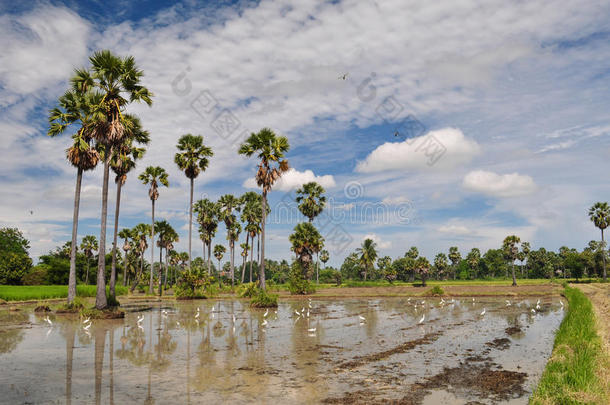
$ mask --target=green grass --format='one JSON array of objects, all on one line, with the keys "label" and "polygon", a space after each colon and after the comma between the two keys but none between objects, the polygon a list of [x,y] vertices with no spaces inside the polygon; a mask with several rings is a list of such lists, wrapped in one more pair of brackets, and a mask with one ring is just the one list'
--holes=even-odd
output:
[{"label": "green grass", "polygon": [[588,298],[579,289],[566,287],[564,294],[569,303],[567,312],[556,334],[553,352],[539,383],[530,401],[531,404],[581,404],[585,403],[600,404],[606,403],[608,382],[597,372],[608,367],[608,361],[602,347],[601,340],[597,333],[593,308]]},{"label": "green grass", "polygon": [[[8,301],[18,301],[35,300],[59,298],[63,298],[67,297],[68,291],[68,287],[59,285],[18,286],[14,286],[0,285],[0,299]],[[77,296],[82,297],[94,297],[96,294],[96,285],[77,285]],[[116,292],[118,296],[127,294],[127,287],[121,286],[116,286]]]}]

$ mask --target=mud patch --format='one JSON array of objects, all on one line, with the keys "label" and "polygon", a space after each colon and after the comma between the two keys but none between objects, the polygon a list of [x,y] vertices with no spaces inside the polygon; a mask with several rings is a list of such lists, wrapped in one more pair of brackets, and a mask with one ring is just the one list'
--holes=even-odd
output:
[{"label": "mud patch", "polygon": [[394,354],[407,352],[418,346],[431,343],[437,340],[442,334],[441,332],[436,332],[428,334],[421,338],[403,343],[391,349],[384,351],[364,356],[354,358],[353,360],[343,363],[338,366],[339,369],[346,369],[358,367],[368,363],[378,361],[388,357]]},{"label": "mud patch", "polygon": [[505,333],[510,336],[512,336],[521,333],[522,331],[521,327],[517,326],[513,326],[505,329]]},{"label": "mud patch", "polygon": [[51,312],[51,310],[49,306],[45,305],[39,305],[41,306],[37,306],[34,310],[34,312]]},{"label": "mud patch", "polygon": [[484,364],[464,364],[454,368],[446,368],[440,373],[412,386],[412,393],[403,398],[404,403],[421,403],[422,393],[428,394],[432,389],[442,389],[460,396],[475,396],[481,398],[489,398],[493,401],[506,401],[512,398],[518,398],[526,394],[523,385],[527,377],[527,373],[503,370],[493,370],[491,366],[498,366],[488,362]]},{"label": "mud patch", "polygon": [[493,341],[485,343],[487,347],[488,346],[499,350],[505,350],[509,348],[511,344],[511,343],[510,339],[506,338],[497,338],[493,340]]}]

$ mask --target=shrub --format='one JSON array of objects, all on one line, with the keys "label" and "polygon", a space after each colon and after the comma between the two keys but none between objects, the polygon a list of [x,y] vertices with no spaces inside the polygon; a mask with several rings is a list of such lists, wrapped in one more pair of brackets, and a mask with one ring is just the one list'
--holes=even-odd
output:
[{"label": "shrub", "polygon": [[0,253],[0,284],[20,285],[23,278],[29,271],[32,265],[32,260],[25,254],[8,251]]},{"label": "shrub", "polygon": [[259,290],[256,283],[252,282],[253,283],[247,283],[243,284],[238,287],[238,296],[240,297],[244,297],[251,298],[258,294]]},{"label": "shrub", "polygon": [[210,286],[210,278],[206,271],[199,271],[196,269],[191,270],[193,271],[183,273],[177,283],[174,292],[174,296],[178,299],[186,299],[207,298],[206,292],[206,288]]},{"label": "shrub", "polygon": [[261,308],[278,307],[278,294],[268,294],[263,290],[259,290],[257,295],[252,298],[250,303],[251,307]]},{"label": "shrub", "polygon": [[300,264],[296,261],[292,264],[290,276],[288,284],[288,289],[292,295],[302,295],[311,294],[315,292],[315,288],[313,284],[308,280],[304,278],[302,269]]},{"label": "shrub", "polygon": [[444,290],[439,286],[434,286],[434,287],[429,290],[428,290],[427,294],[429,295],[436,296],[441,296],[445,294]]},{"label": "shrub", "polygon": [[48,270],[46,265],[42,264],[32,267],[31,270],[22,278],[23,285],[41,285],[46,284],[47,276],[47,272]]},{"label": "shrub", "polygon": [[84,302],[81,298],[77,297],[75,297],[71,304],[63,303],[57,309],[58,314],[59,313],[67,313],[71,312],[72,313],[76,313],[80,311],[85,308]]}]

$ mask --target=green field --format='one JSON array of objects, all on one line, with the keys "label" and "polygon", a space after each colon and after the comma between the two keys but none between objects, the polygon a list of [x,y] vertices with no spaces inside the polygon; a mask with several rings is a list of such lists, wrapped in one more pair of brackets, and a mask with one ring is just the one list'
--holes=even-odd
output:
[{"label": "green field", "polygon": [[[68,287],[64,285],[50,285],[28,286],[14,286],[0,285],[0,299],[8,301],[17,301],[36,300],[58,298],[63,298],[67,297],[68,291]],[[96,294],[96,285],[77,285],[77,296],[84,297],[94,297]],[[116,286],[116,291],[117,295],[123,295],[127,294],[127,287],[121,286]]]},{"label": "green field", "polygon": [[532,404],[576,404],[589,403],[596,404],[609,403],[605,390],[608,384],[600,378],[598,371],[608,367],[608,361],[603,351],[600,337],[598,336],[595,321],[595,316],[591,302],[581,291],[575,288],[566,287],[565,295],[569,303],[567,313],[556,334],[553,352],[540,381],[531,399]]}]

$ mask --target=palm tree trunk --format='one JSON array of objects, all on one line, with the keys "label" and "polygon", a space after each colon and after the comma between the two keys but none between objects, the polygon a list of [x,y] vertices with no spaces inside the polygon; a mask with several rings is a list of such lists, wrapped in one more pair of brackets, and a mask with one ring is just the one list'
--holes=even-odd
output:
[{"label": "palm tree trunk", "polygon": [[86,260],[86,274],[85,285],[88,285],[89,283],[89,273],[90,267],[89,258],[87,255]]},{"label": "palm tree trunk", "polygon": [[162,276],[163,272],[163,268],[162,263],[163,263],[162,258],[162,253],[163,249],[161,246],[159,249],[160,258],[159,263],[159,270],[158,275],[159,273],[158,288],[159,289],[158,294],[160,296],[162,296],[163,278]]},{"label": "palm tree trunk", "polygon": [[260,268],[259,273],[260,285],[264,292],[266,291],[265,268],[264,256],[265,248],[265,231],[266,217],[267,193],[263,189],[262,208],[261,233],[261,247]]},{"label": "palm tree trunk", "polygon": [[218,259],[218,269],[217,271],[218,275],[219,289],[221,286],[221,274],[220,259]]},{"label": "palm tree trunk", "polygon": [[98,309],[103,309],[107,307],[107,302],[105,284],[105,251],[107,217],[108,195],[109,163],[110,153],[108,153],[108,157],[104,162],[104,169],[102,194],[101,225],[99,242],[98,255],[97,287],[96,292],[96,300],[95,307]]},{"label": "palm tree trunk", "polygon": [[189,254],[188,263],[189,273],[191,269],[191,263],[192,241],[192,224],[193,202],[194,180],[192,177],[190,180],[190,193],[189,216]]},{"label": "palm tree trunk", "polygon": [[137,286],[138,286],[141,275],[143,271],[143,252],[140,256],[140,269],[134,280],[134,282],[131,287],[130,290],[131,293],[133,293]]},{"label": "palm tree trunk", "polygon": [[242,285],[244,282],[245,273],[245,269],[248,253],[248,247],[249,233],[246,233],[246,255],[244,255],[243,260],[242,268],[241,281]]},{"label": "palm tree trunk", "polygon": [[514,262],[513,260],[512,267],[512,286],[517,286],[516,278],[515,273]]},{"label": "palm tree trunk", "polygon": [[67,303],[70,304],[76,296],[76,262],[77,240],[77,232],[79,212],[80,197],[83,169],[78,168],[76,181],[75,192],[73,216],[72,237],[71,241],[70,264],[69,281]]},{"label": "palm tree trunk", "polygon": [[119,180],[117,183],[116,200],[114,223],[113,245],[112,252],[112,260],[110,280],[110,284],[109,288],[111,297],[114,298],[116,297],[115,291],[116,275],[116,255],[117,247],[118,227],[120,204],[120,198],[122,185],[122,181]]},{"label": "palm tree trunk", "polygon": [[[155,233],[154,229],[155,207],[155,201],[156,200],[152,199],[152,211],[151,234],[151,246],[150,244],[151,252],[151,266],[150,270],[149,289],[149,294],[153,294],[153,285],[154,263],[154,237]],[[190,258],[189,256],[189,260],[190,262]]]},{"label": "palm tree trunk", "polygon": [[602,244],[602,248],[603,268],[603,279],[605,283],[607,281],[606,264],[606,251],[604,237],[604,229],[601,229]]},{"label": "palm tree trunk", "polygon": [[320,254],[316,253],[316,284],[319,284],[319,255]]},{"label": "palm tree trunk", "polygon": [[252,275],[253,257],[254,246],[252,246],[252,248],[250,252],[250,256],[249,271],[249,282],[252,283],[253,281]]},{"label": "palm tree trunk", "polygon": [[168,250],[166,246],[165,265],[165,290],[167,291],[168,270]]},{"label": "palm tree trunk", "polygon": [[232,288],[234,285],[234,241],[230,241],[230,265],[231,283]]},{"label": "palm tree trunk", "polygon": [[209,242],[207,242],[208,250],[208,254],[207,258],[208,262],[208,274],[211,275],[211,237]]}]

